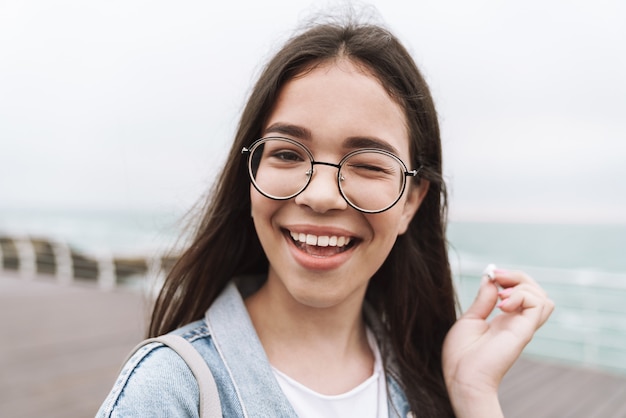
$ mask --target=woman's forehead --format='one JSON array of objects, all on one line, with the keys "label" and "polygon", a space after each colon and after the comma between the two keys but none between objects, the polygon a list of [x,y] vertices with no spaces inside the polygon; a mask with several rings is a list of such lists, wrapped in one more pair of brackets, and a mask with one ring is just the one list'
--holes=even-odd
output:
[{"label": "woman's forehead", "polygon": [[[389,143],[389,150],[407,157],[409,136],[405,110],[371,71],[365,71],[363,65],[353,63],[351,60],[344,59],[320,63],[286,82],[281,89],[263,130],[263,136],[269,133],[282,134],[306,141],[321,137],[331,136],[343,140],[350,138],[369,138]],[[352,140],[352,145],[360,142]]]}]

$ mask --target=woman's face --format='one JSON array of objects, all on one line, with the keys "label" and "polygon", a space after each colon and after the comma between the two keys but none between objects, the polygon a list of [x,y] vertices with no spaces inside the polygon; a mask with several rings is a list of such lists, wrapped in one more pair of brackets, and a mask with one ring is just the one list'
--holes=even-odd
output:
[{"label": "woman's face", "polygon": [[[409,185],[398,203],[387,211],[376,214],[364,214],[350,207],[342,197],[337,187],[337,167],[315,164],[315,171],[308,187],[296,197],[286,201],[275,201],[261,195],[254,187],[250,188],[253,218],[257,234],[270,263],[267,286],[293,302],[311,307],[326,308],[348,303],[361,304],[368,282],[388,255],[398,235],[404,233],[429,185],[423,180],[419,186]],[[290,138],[304,144],[311,152],[315,160],[337,164],[343,156],[369,142],[375,146],[389,148],[411,169],[416,168],[410,166],[409,139],[406,120],[402,107],[390,97],[377,79],[361,67],[345,59],[326,63],[286,83],[280,93],[263,132],[263,136],[277,136]],[[307,243],[300,242],[302,236]]]}]

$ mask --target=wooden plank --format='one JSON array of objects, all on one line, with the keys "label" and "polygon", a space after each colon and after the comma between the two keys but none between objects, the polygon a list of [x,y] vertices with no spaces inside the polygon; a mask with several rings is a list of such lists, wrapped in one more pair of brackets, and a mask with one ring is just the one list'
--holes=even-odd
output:
[{"label": "wooden plank", "polygon": [[500,392],[500,398],[506,418],[529,417],[537,418],[566,417],[579,418],[594,417],[611,418],[626,417],[626,376],[609,374],[605,372],[563,365],[536,359],[522,358],[514,366],[504,379]]},{"label": "wooden plank", "polygon": [[0,417],[82,417],[93,416],[112,386],[124,356],[143,336],[145,325],[145,304],[140,295],[127,291],[101,292],[94,287],[64,286],[41,280],[27,281],[14,277],[0,279],[0,353]]}]

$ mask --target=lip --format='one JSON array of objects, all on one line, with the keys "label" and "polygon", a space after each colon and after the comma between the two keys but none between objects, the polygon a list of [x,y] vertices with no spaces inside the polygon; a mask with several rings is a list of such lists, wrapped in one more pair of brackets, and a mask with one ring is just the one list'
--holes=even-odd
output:
[{"label": "lip", "polygon": [[309,225],[294,225],[290,226],[282,226],[283,231],[290,231],[299,233],[310,234],[318,236],[324,236],[322,235],[333,236],[331,235],[349,237],[355,239],[359,238],[352,232],[340,227],[329,226]]},{"label": "lip", "polygon": [[[306,269],[320,271],[336,269],[346,262],[352,255],[360,240],[352,234],[341,228],[312,226],[296,226],[282,229],[284,238],[287,242],[288,247],[295,261],[300,265]],[[308,234],[319,236],[328,236],[349,237],[352,243],[346,250],[332,255],[324,256],[312,255],[301,250],[294,242],[290,234],[290,230],[292,232]]]}]

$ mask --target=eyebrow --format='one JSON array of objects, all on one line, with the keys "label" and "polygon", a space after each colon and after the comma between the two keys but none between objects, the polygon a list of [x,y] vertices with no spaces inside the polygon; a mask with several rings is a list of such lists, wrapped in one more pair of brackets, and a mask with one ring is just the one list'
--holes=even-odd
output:
[{"label": "eyebrow", "polygon": [[[356,136],[345,139],[342,145],[347,149],[358,149],[369,148],[385,150],[395,155],[399,155],[399,151],[386,141],[375,137],[361,136]],[[279,134],[303,140],[310,141],[312,138],[312,134],[310,130],[300,126],[278,122],[271,125],[265,130],[264,135],[271,133]]]},{"label": "eyebrow", "polygon": [[296,138],[306,140],[310,140],[312,137],[311,131],[309,129],[295,125],[282,123],[278,122],[271,125],[265,130],[264,135],[270,132],[285,135]]},{"label": "eyebrow", "polygon": [[397,149],[387,142],[381,139],[373,137],[363,137],[359,136],[357,137],[353,137],[347,138],[344,142],[344,147],[352,149],[371,148],[384,150],[389,152],[397,156],[399,153]]}]

